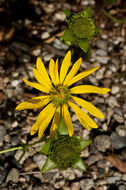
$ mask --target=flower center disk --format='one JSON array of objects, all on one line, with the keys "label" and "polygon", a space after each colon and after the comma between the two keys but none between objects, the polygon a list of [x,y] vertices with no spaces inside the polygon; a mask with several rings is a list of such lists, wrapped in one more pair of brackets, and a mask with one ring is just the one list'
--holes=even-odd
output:
[{"label": "flower center disk", "polygon": [[61,105],[67,103],[67,100],[70,99],[70,93],[68,88],[61,85],[57,85],[59,86],[55,86],[50,93],[51,99],[53,101],[56,106]]},{"label": "flower center disk", "polygon": [[92,36],[93,36],[94,32],[95,32],[94,28],[95,28],[94,24],[90,18],[86,18],[79,16],[81,17],[77,17],[76,19],[76,17],[72,19],[72,22],[70,24],[70,28],[76,37],[79,38],[83,39],[88,38]]},{"label": "flower center disk", "polygon": [[51,160],[53,160],[60,169],[66,169],[68,167],[78,159],[80,155],[80,142],[77,138],[73,137],[63,136],[61,137],[57,140],[54,141],[51,146],[50,151],[50,156]]}]

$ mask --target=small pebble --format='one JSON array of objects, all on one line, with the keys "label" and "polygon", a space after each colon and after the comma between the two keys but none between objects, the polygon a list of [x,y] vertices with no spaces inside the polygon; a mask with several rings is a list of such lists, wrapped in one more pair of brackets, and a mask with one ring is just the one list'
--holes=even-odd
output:
[{"label": "small pebble", "polygon": [[[106,51],[107,51],[107,42],[105,40],[98,40],[96,43],[96,45],[97,47]],[[102,35],[102,38],[104,39],[108,38],[108,35],[107,37],[104,33],[104,35]]]},{"label": "small pebble", "polygon": [[12,128],[14,128],[18,126],[18,122],[16,121],[15,120],[12,124]]},{"label": "small pebble", "polygon": [[115,120],[119,123],[123,123],[124,122],[124,118],[121,116],[117,114],[114,114],[113,116]]},{"label": "small pebble", "polygon": [[47,32],[43,32],[41,35],[42,40],[43,39],[46,39],[51,35]]},{"label": "small pebble", "polygon": [[116,133],[120,136],[125,136],[126,138],[126,126],[122,125],[118,125],[116,128]]},{"label": "small pebble", "polygon": [[54,17],[56,20],[65,21],[66,20],[66,16],[64,12],[62,11],[58,11],[60,12],[56,12],[54,15]]},{"label": "small pebble", "polygon": [[114,94],[118,93],[120,88],[117,86],[112,86],[111,93]]},{"label": "small pebble", "polygon": [[90,189],[95,187],[95,185],[93,179],[84,179],[80,181],[80,185],[81,189],[86,190],[90,190]]},{"label": "small pebble", "polygon": [[71,180],[75,179],[75,174],[73,169],[69,168],[65,169],[67,170],[61,171],[61,173],[65,179],[67,179]]},{"label": "small pebble", "polygon": [[111,142],[109,136],[105,135],[101,135],[97,136],[94,140],[95,145],[99,151],[104,152],[108,149],[110,148],[111,144]]},{"label": "small pebble", "polygon": [[17,169],[16,168],[12,168],[10,172],[8,173],[6,181],[8,183],[9,181],[13,181],[11,182],[17,183],[19,179],[19,173]]},{"label": "small pebble", "polygon": [[19,84],[19,80],[13,80],[11,83],[13,87],[15,87]]}]

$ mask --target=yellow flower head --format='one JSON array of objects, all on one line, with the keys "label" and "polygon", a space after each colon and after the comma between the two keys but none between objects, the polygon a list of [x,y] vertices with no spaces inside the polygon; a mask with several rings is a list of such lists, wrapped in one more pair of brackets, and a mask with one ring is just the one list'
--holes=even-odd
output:
[{"label": "yellow flower head", "polygon": [[45,93],[45,95],[33,98],[19,104],[16,108],[16,110],[31,109],[40,108],[44,107],[31,129],[31,135],[34,135],[38,130],[38,135],[39,139],[42,138],[44,132],[52,119],[52,124],[50,130],[50,137],[55,135],[58,124],[60,117],[60,113],[62,116],[68,129],[69,137],[73,135],[74,130],[72,122],[68,108],[69,106],[73,109],[77,116],[81,124],[88,130],[92,128],[97,128],[98,126],[80,107],[76,105],[76,103],[79,105],[91,114],[99,118],[104,118],[104,115],[94,106],[90,103],[82,99],[75,96],[75,94],[91,93],[104,94],[111,90],[107,88],[100,88],[95,86],[89,85],[81,85],[70,88],[71,85],[83,78],[87,76],[99,68],[95,67],[84,71],[78,74],[77,73],[80,67],[83,58],[79,58],[73,66],[69,73],[67,74],[71,61],[71,53],[69,50],[63,61],[60,69],[60,73],[58,73],[58,59],[55,63],[51,58],[49,65],[49,73],[51,80],[50,79],[43,63],[40,58],[37,58],[36,67],[37,69],[33,68],[33,73],[38,83],[30,82],[24,78],[24,82],[30,86],[39,90]]}]

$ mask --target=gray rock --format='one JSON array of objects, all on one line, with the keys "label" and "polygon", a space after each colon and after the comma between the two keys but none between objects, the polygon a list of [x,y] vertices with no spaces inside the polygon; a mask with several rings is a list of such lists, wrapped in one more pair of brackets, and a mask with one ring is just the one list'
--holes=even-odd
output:
[{"label": "gray rock", "polygon": [[38,46],[36,47],[31,50],[31,54],[34,56],[39,56],[41,52],[41,48]]},{"label": "gray rock", "polygon": [[47,31],[45,33],[44,31],[41,35],[42,40],[43,39],[47,39],[50,35]]},{"label": "gray rock", "polygon": [[19,62],[21,63],[25,63],[30,62],[31,58],[28,54],[22,54],[19,58]]},{"label": "gray rock", "polygon": [[20,137],[19,139],[18,135],[16,135],[12,137],[11,140],[12,145],[15,146],[19,144],[20,142]]},{"label": "gray rock", "polygon": [[120,136],[125,136],[126,138],[126,126],[122,125],[118,125],[116,128],[116,133]]},{"label": "gray rock", "polygon": [[95,54],[99,56],[107,56],[107,52],[101,49],[97,49],[99,50],[96,50]]},{"label": "gray rock", "polygon": [[122,176],[122,180],[126,181],[126,174],[123,174]]},{"label": "gray rock", "polygon": [[113,116],[115,120],[119,123],[123,123],[124,122],[124,118],[121,116],[117,114],[114,114]]},{"label": "gray rock", "polygon": [[126,103],[123,104],[123,110],[125,114],[126,112]]},{"label": "gray rock", "polygon": [[19,80],[13,80],[11,83],[12,86],[15,87],[19,84]]},{"label": "gray rock", "polygon": [[49,60],[55,56],[52,54],[46,54],[43,59],[44,59],[45,62],[51,61]]},{"label": "gray rock", "polygon": [[116,149],[120,149],[126,147],[126,137],[119,136],[115,133],[113,132],[110,137],[110,139],[112,143],[113,148]]},{"label": "gray rock", "polygon": [[110,57],[106,56],[95,56],[95,58],[98,62],[103,64],[107,64],[110,59]]},{"label": "gray rock", "polygon": [[80,183],[79,182],[75,182],[71,184],[71,190],[80,190]]},{"label": "gray rock", "polygon": [[75,173],[73,169],[71,168],[66,169],[68,170],[61,171],[61,173],[65,179],[67,179],[71,180],[75,179]]},{"label": "gray rock", "polygon": [[95,78],[99,80],[103,78],[103,73],[100,69],[96,74],[95,77],[97,77]]},{"label": "gray rock", "polygon": [[40,6],[36,6],[35,9],[35,11],[37,15],[41,15],[42,13],[41,7]]},{"label": "gray rock", "polygon": [[57,39],[55,39],[53,45],[55,48],[59,49],[63,50],[61,49],[67,50],[68,48],[69,47]]},{"label": "gray rock", "polygon": [[42,187],[38,186],[36,186],[31,190],[42,190]]},{"label": "gray rock", "polygon": [[40,170],[41,170],[46,161],[46,156],[44,155],[34,155],[33,159],[35,163],[36,163]]},{"label": "gray rock", "polygon": [[16,128],[18,126],[18,122],[15,120],[12,124],[12,128]]},{"label": "gray rock", "polygon": [[106,51],[107,51],[108,46],[107,48],[107,42],[104,40],[98,40],[96,43],[96,45],[97,47]]},{"label": "gray rock", "polygon": [[61,179],[63,180],[56,181],[54,184],[55,189],[61,189],[61,186],[62,188],[65,184],[65,180]]},{"label": "gray rock", "polygon": [[103,157],[101,153],[97,153],[97,154],[89,156],[89,158],[84,162],[89,166],[97,162],[98,162],[98,161],[103,159]]},{"label": "gray rock", "polygon": [[6,133],[6,128],[5,130],[4,126],[0,125],[0,146],[4,145],[3,144],[4,136]]},{"label": "gray rock", "polygon": [[120,86],[113,86],[111,90],[111,93],[114,94],[118,93],[120,88],[118,87]]},{"label": "gray rock", "polygon": [[10,172],[9,172],[6,180],[7,184],[10,180],[11,181],[15,183],[17,183],[19,179],[19,173],[17,169],[16,168],[12,168]]},{"label": "gray rock", "polygon": [[112,176],[114,177],[108,177],[107,180],[108,184],[115,184],[117,182],[115,181],[120,181],[121,177],[117,176]]},{"label": "gray rock", "polygon": [[106,100],[109,106],[113,108],[116,106],[119,107],[119,105],[116,98],[113,96],[111,96],[106,99]]},{"label": "gray rock", "polygon": [[81,189],[85,190],[89,190],[94,187],[95,187],[95,185],[93,179],[84,179],[80,181],[80,185]]},{"label": "gray rock", "polygon": [[111,142],[109,136],[105,135],[100,135],[98,136],[94,139],[94,141],[95,145],[99,151],[104,152],[107,150],[105,149],[109,149],[111,145]]},{"label": "gray rock", "polygon": [[5,178],[7,172],[4,168],[0,167],[0,184],[2,184],[2,183]]},{"label": "gray rock", "polygon": [[119,188],[119,190],[126,190],[126,186],[124,185],[120,185]]},{"label": "gray rock", "polygon": [[14,95],[14,90],[12,89],[8,89],[10,88],[6,89],[6,94],[8,98],[12,98]]},{"label": "gray rock", "polygon": [[62,11],[58,11],[60,12],[56,12],[54,15],[54,17],[56,20],[65,21],[66,17],[65,13]]}]

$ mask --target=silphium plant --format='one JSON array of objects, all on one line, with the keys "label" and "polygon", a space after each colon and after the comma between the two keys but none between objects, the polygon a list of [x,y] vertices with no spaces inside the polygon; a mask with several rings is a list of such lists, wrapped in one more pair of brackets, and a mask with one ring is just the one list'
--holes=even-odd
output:
[{"label": "silphium plant", "polygon": [[78,136],[73,136],[71,137],[69,136],[67,128],[63,120],[62,116],[61,115],[60,120],[58,126],[57,134],[55,138],[54,139],[48,138],[46,140],[44,145],[42,145],[40,153],[43,154],[47,155],[47,159],[42,169],[42,172],[45,172],[49,170],[53,169],[57,167],[61,170],[64,170],[68,168],[68,167],[72,167],[83,171],[86,171],[87,168],[85,163],[81,157],[80,156],[82,150],[91,144],[91,140],[82,140],[82,137]]},{"label": "silphium plant", "polygon": [[100,30],[95,26],[95,23],[93,18],[92,17],[92,11],[91,7],[89,7],[80,13],[73,14],[68,10],[64,10],[65,13],[67,17],[67,22],[68,24],[66,29],[63,35],[57,38],[61,41],[69,46],[73,47],[73,46],[75,43],[76,42],[80,48],[85,52],[83,53],[88,53],[89,49],[90,49],[90,45],[89,44],[91,39],[96,36],[101,34]]}]

